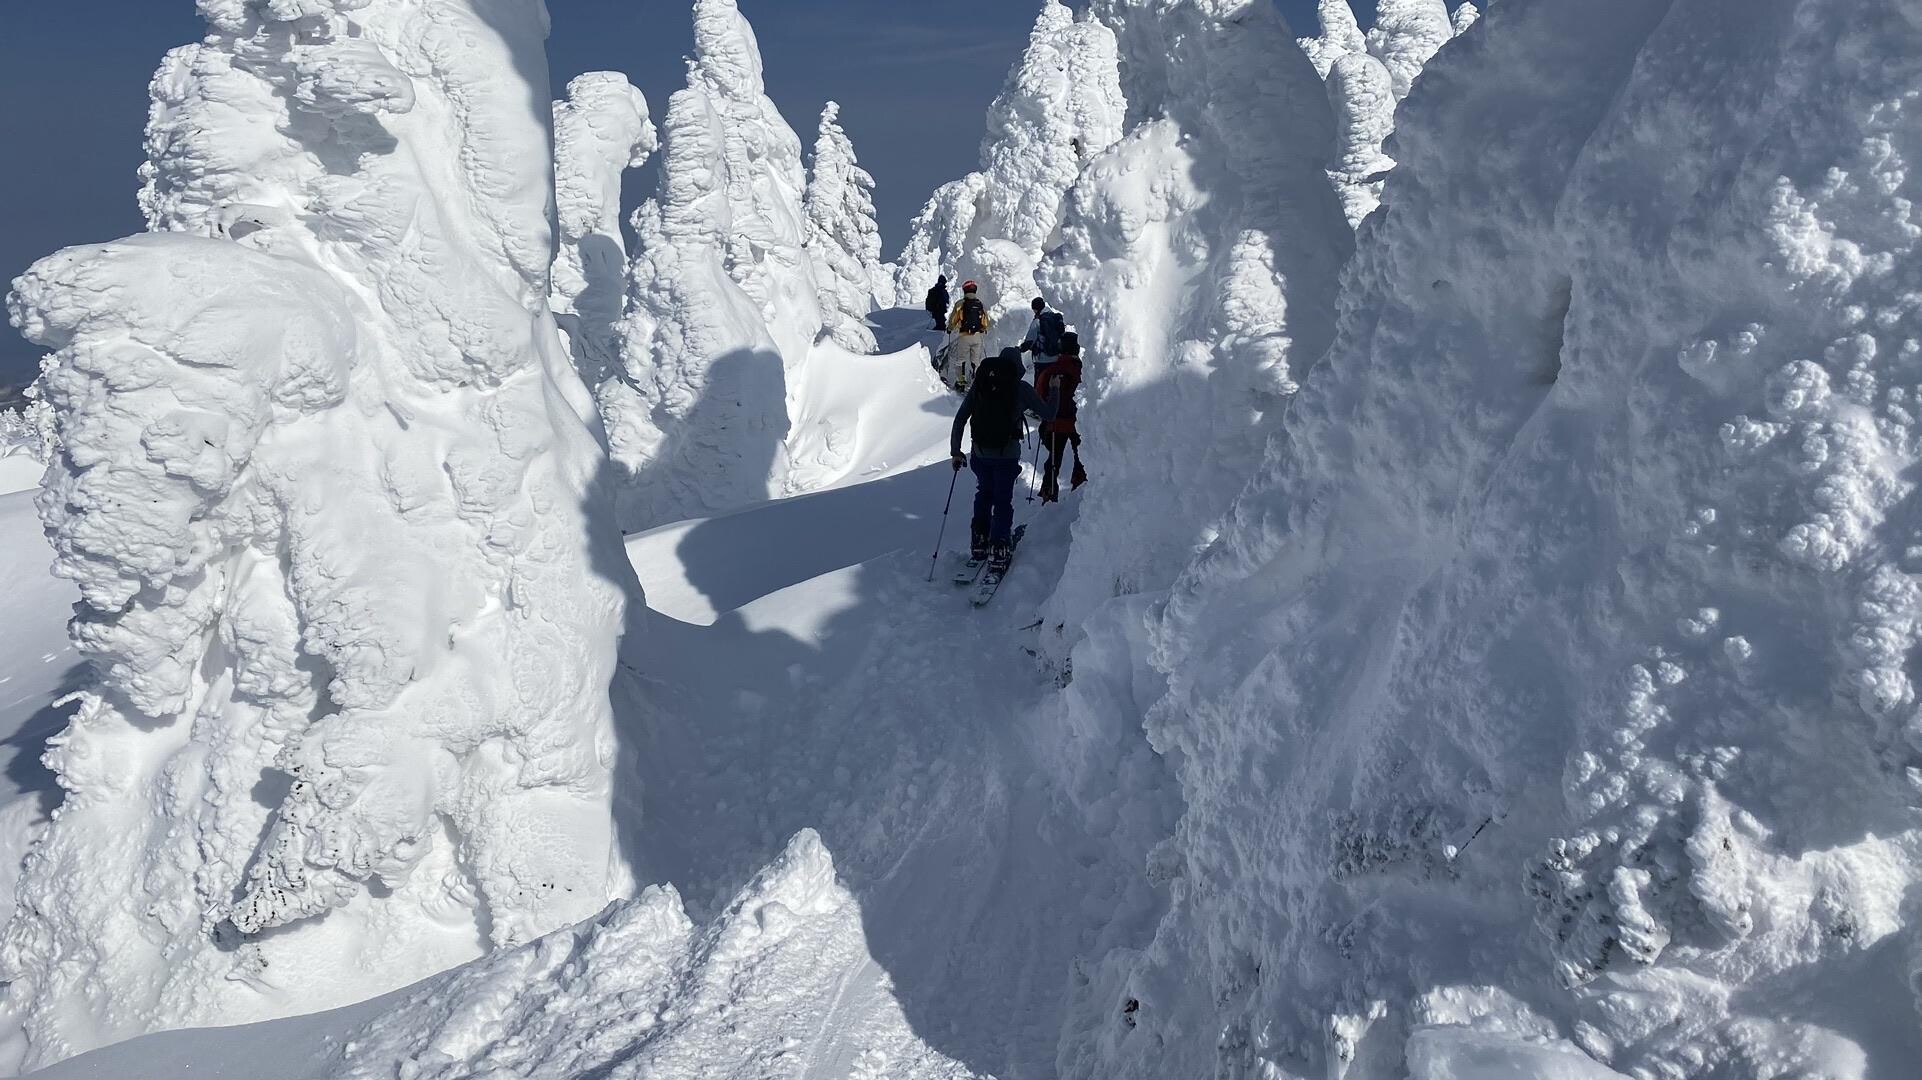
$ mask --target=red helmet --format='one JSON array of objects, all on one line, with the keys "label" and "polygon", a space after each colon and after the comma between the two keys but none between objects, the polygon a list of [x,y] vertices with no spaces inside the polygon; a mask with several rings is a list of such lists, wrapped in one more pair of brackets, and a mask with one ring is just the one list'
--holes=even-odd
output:
[{"label": "red helmet", "polygon": [[963,284],[963,292],[973,292],[978,291],[978,283],[970,279]]}]

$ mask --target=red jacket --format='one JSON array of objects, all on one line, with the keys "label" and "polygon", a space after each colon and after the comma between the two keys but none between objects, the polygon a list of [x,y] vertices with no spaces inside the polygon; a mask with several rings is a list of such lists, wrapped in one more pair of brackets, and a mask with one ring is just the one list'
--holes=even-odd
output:
[{"label": "red jacket", "polygon": [[1043,400],[1051,400],[1059,393],[1059,409],[1057,418],[1043,422],[1043,432],[1077,434],[1076,420],[1078,412],[1075,397],[1082,380],[1083,368],[1081,357],[1074,355],[1062,355],[1038,373],[1036,388]]}]

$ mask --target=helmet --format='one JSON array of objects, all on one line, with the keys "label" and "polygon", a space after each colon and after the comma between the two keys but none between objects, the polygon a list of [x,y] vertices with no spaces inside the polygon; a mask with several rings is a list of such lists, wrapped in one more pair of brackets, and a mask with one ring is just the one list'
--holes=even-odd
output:
[{"label": "helmet", "polygon": [[1046,309],[1046,302],[1044,298],[1040,297],[1035,297],[1030,306],[1036,313],[1040,313]]},{"label": "helmet", "polygon": [[978,283],[972,280],[968,280],[963,285],[963,292],[974,292],[978,291]]}]

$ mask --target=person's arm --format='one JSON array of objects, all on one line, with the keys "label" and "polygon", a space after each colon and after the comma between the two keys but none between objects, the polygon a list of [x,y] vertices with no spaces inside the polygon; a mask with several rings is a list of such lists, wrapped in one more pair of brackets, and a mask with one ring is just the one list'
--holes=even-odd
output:
[{"label": "person's arm", "polygon": [[1045,421],[1056,419],[1059,412],[1059,391],[1058,383],[1049,399],[1043,400],[1030,384],[1023,382],[1018,385],[1017,393],[1023,409]]},{"label": "person's arm", "polygon": [[956,415],[951,432],[951,458],[962,459],[962,442],[963,434],[974,407],[975,395],[972,386],[967,393]]},{"label": "person's arm", "polygon": [[1041,328],[1039,318],[1032,322],[1022,345],[1022,351],[1038,355],[1041,336]]},{"label": "person's arm", "polygon": [[948,321],[948,327],[951,332],[958,331],[960,326],[966,302],[953,308]]}]

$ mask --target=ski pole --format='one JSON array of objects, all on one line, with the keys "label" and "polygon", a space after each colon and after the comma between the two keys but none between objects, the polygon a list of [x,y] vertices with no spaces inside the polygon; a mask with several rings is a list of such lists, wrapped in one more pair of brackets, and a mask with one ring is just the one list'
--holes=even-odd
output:
[{"label": "ski pole", "polygon": [[943,514],[941,527],[936,546],[931,562],[930,571],[926,581],[932,582],[942,546],[945,540],[945,528],[948,521],[954,492],[958,484],[959,468],[953,470],[953,476]]},{"label": "ski pole", "polygon": [[1035,498],[1035,491],[1042,480],[1040,462],[1040,452],[1042,439],[1038,434],[1034,439],[1032,468],[1034,473],[1034,478],[1031,482],[1030,490],[1027,496],[1027,501],[1033,502]]}]

